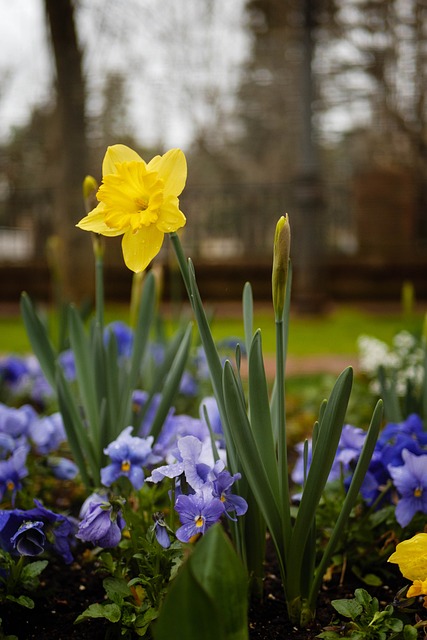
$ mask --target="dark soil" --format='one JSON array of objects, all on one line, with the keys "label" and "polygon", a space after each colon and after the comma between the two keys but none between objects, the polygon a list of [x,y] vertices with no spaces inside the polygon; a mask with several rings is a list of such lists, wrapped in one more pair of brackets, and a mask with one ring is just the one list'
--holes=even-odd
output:
[{"label": "dark soil", "polygon": [[[57,562],[50,563],[43,573],[40,587],[34,598],[36,603],[35,608],[31,610],[12,604],[2,608],[0,614],[3,621],[3,633],[16,635],[19,640],[100,640],[105,638],[108,624],[102,620],[91,620],[75,625],[74,621],[91,603],[103,601],[104,595],[101,576],[94,572],[93,564],[75,563],[69,566]],[[295,627],[287,620],[286,610],[280,578],[272,560],[266,567],[263,602],[251,605],[249,613],[249,640],[313,640],[332,620],[335,615],[330,603],[334,598],[353,597],[355,588],[362,585],[355,583],[343,588],[336,583],[324,587],[319,597],[316,620],[309,628],[302,630]],[[392,603],[395,591],[389,588],[367,589],[371,595],[376,595],[383,606]],[[176,635],[170,639],[178,640]],[[179,640],[190,640],[185,637]]]},{"label": "dark soil", "polygon": [[69,566],[57,562],[51,561],[41,576],[40,586],[36,594],[30,594],[35,602],[35,609],[27,609],[15,604],[1,608],[0,616],[3,620],[3,633],[16,635],[19,640],[66,640],[70,639],[87,640],[100,640],[105,638],[107,626],[103,620],[89,620],[77,625],[73,624],[75,620],[91,603],[102,602],[105,593],[102,586],[102,580],[93,570],[93,565],[81,565],[76,562]]}]

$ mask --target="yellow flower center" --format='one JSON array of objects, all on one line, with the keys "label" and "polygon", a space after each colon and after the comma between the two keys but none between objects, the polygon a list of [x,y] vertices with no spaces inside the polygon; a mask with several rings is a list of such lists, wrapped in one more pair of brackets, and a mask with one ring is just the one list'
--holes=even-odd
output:
[{"label": "yellow flower center", "polygon": [[6,486],[9,491],[13,491],[15,489],[15,485],[13,481],[11,480],[9,480],[6,482]]},{"label": "yellow flower center", "polygon": [[125,162],[116,164],[117,173],[104,176],[103,181],[98,191],[97,197],[105,206],[105,222],[110,228],[125,231],[130,228],[133,232],[157,223],[164,198],[164,183],[156,171],[148,171],[145,162]]},{"label": "yellow flower center", "polygon": [[195,517],[195,523],[197,528],[199,528],[203,527],[205,520],[203,516],[199,515]]},{"label": "yellow flower center", "polygon": [[129,471],[131,467],[131,462],[128,460],[124,460],[121,465],[121,468],[122,472],[126,473],[129,472]]},{"label": "yellow flower center", "polygon": [[417,487],[414,491],[414,497],[419,498],[422,496],[423,492],[423,491],[422,487]]}]

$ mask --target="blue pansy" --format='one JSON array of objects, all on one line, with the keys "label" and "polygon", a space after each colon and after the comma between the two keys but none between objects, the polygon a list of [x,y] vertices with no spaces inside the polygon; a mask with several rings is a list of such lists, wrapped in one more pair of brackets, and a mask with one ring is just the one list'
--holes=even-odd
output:
[{"label": "blue pansy", "polygon": [[427,514],[427,454],[421,455],[416,455],[407,450],[403,450],[402,453],[404,464],[400,466],[389,466],[388,469],[393,480],[400,497],[396,507],[395,514],[397,522],[404,528],[412,519],[417,512]]},{"label": "blue pansy", "polygon": [[86,542],[91,542],[97,546],[104,548],[111,548],[117,546],[121,539],[121,533],[125,525],[120,508],[105,500],[97,501],[94,497],[88,504],[78,530],[76,537]]},{"label": "blue pansy", "polygon": [[57,552],[63,558],[66,563],[71,563],[73,558],[70,547],[75,542],[74,537],[76,529],[76,523],[74,519],[60,514],[57,514],[45,508],[38,500],[33,500],[36,506],[32,509],[26,510],[17,509],[0,511],[0,547],[10,553],[16,553],[17,550],[12,540],[19,529],[24,523],[33,522],[44,523],[43,532],[46,536],[47,543],[45,547],[46,551],[51,549]]},{"label": "blue pansy", "polygon": [[46,537],[44,531],[44,522],[40,521],[35,521],[29,520],[22,523],[16,532],[11,538],[11,543],[19,555],[24,556],[37,556],[45,551]]},{"label": "blue pansy", "polygon": [[121,321],[115,321],[108,324],[104,331],[104,343],[107,345],[111,336],[114,336],[116,341],[118,356],[121,357],[130,357],[132,351],[134,335],[132,329],[125,323]]},{"label": "blue pansy", "polygon": [[2,501],[5,494],[10,492],[13,505],[17,491],[21,490],[22,486],[21,480],[29,474],[26,465],[26,460],[28,452],[28,447],[24,445],[18,447],[14,450],[9,458],[0,461],[0,502]]},{"label": "blue pansy", "polygon": [[195,536],[204,534],[208,528],[219,521],[225,510],[224,504],[220,499],[213,496],[211,491],[208,487],[204,487],[201,491],[195,494],[185,495],[179,495],[175,504],[175,509],[178,513],[182,525],[176,532],[176,537],[182,542],[188,542]]},{"label": "blue pansy", "polygon": [[58,449],[61,444],[66,441],[66,435],[62,415],[58,412],[33,420],[29,428],[29,436],[35,446],[35,449],[38,454],[45,455]]},{"label": "blue pansy", "polygon": [[151,462],[153,436],[147,438],[131,437],[131,433],[134,427],[130,426],[123,430],[116,440],[111,443],[103,452],[111,458],[111,464],[101,469],[101,481],[103,485],[109,486],[120,477],[127,477],[136,491],[143,486],[144,480],[144,475],[143,466]]}]

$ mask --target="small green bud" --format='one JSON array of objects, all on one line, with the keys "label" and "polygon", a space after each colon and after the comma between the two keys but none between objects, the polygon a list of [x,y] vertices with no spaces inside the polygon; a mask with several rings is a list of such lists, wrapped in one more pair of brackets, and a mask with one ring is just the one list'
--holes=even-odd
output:
[{"label": "small green bud", "polygon": [[98,184],[95,178],[89,175],[87,175],[84,179],[82,188],[85,207],[87,213],[96,207],[96,194],[98,190]]},{"label": "small green bud", "polygon": [[272,291],[273,305],[276,321],[282,319],[284,307],[288,273],[290,249],[290,228],[288,214],[280,218],[276,225],[273,255],[272,284]]}]

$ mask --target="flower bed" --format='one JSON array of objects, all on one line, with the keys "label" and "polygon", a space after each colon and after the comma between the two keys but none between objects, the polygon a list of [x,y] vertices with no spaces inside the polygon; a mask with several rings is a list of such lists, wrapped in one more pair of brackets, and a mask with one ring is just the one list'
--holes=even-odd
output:
[{"label": "flower bed", "polygon": [[[215,345],[198,290],[194,266],[186,260],[176,231],[186,223],[177,199],[185,184],[186,168],[184,153],[175,149],[146,163],[135,152],[120,144],[106,150],[98,205],[77,225],[93,233],[97,277],[95,315],[87,324],[73,306],[66,309],[61,345],[54,346],[47,330],[27,295],[22,296],[22,313],[35,355],[28,358],[5,357],[1,364],[0,449],[0,579],[4,637],[58,637],[58,624],[64,638],[107,637],[189,638],[198,635],[207,638],[321,637],[330,640],[342,637],[413,640],[425,627],[422,596],[426,593],[427,434],[423,421],[427,383],[423,375],[402,399],[383,368],[378,373],[384,403],[371,396],[370,416],[354,426],[345,422],[354,376],[349,366],[333,384],[308,437],[292,451],[287,431],[285,372],[291,277],[289,217],[278,220],[274,242],[272,293],[276,334],[276,377],[272,389],[266,379],[260,331],[254,331],[252,292],[248,283],[243,290],[243,339]],[[156,309],[155,275],[144,270],[160,249],[165,233],[169,234],[194,313],[200,344],[195,344],[191,322],[166,339]],[[122,323],[103,324],[103,236],[122,234],[125,263],[135,274],[129,326]],[[91,177],[83,185],[87,201],[97,188]],[[241,376],[242,359],[247,358],[246,377]]]}]

